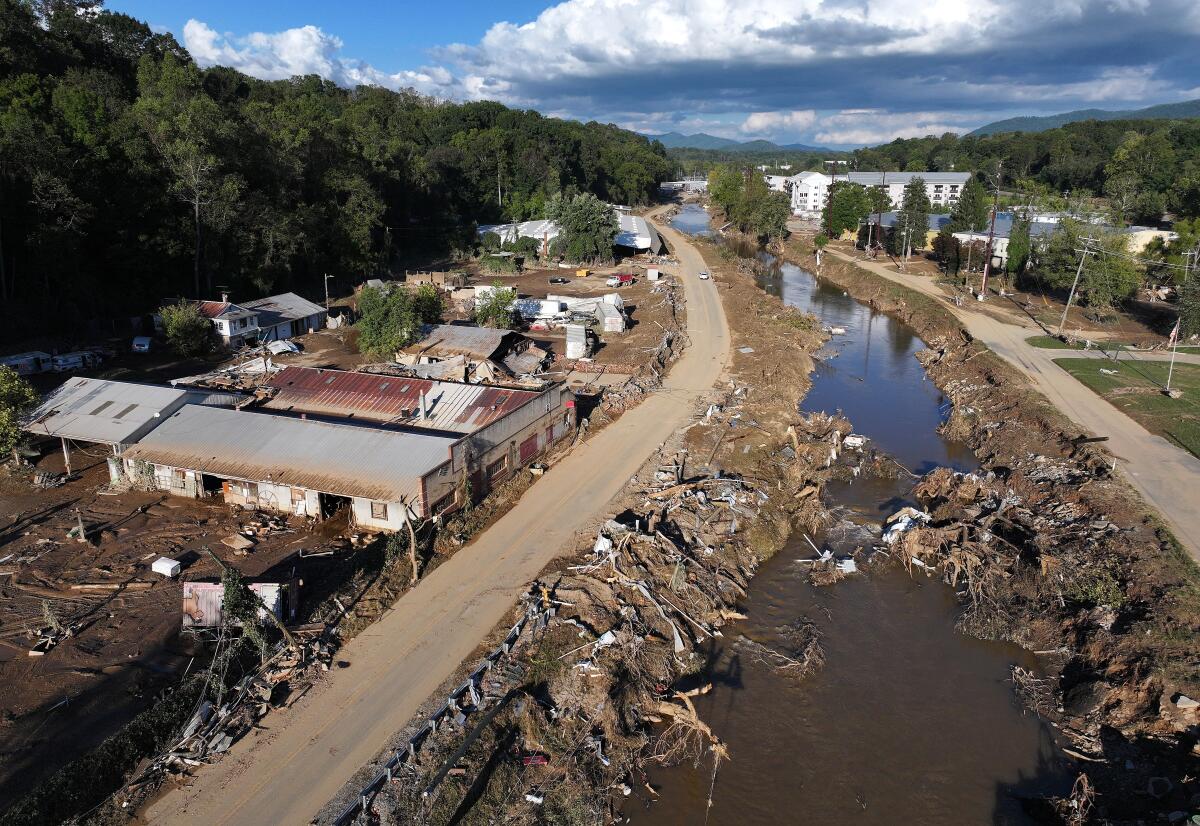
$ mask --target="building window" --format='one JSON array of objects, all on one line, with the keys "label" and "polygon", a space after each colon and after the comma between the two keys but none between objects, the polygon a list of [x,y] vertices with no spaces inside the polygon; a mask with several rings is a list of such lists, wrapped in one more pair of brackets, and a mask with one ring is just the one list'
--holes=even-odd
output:
[{"label": "building window", "polygon": [[370,503],[370,511],[372,519],[381,520],[388,520],[388,505],[384,502],[373,502]]}]

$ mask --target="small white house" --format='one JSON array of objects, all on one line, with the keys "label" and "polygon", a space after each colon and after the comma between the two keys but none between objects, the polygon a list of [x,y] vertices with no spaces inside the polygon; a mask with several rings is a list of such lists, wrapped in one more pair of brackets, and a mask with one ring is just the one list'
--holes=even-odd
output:
[{"label": "small white house", "polygon": [[215,331],[226,347],[232,350],[239,349],[243,346],[257,342],[260,332],[258,325],[258,314],[254,311],[228,301],[227,296],[223,296],[221,301],[199,301],[198,307],[201,314],[212,321]]}]

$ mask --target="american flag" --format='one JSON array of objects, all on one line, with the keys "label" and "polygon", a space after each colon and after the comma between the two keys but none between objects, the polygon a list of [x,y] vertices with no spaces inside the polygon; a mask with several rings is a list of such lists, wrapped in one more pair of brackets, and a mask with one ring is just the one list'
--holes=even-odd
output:
[{"label": "american flag", "polygon": [[1175,324],[1171,332],[1167,346],[1172,348],[1176,346],[1180,330],[1180,319]]}]

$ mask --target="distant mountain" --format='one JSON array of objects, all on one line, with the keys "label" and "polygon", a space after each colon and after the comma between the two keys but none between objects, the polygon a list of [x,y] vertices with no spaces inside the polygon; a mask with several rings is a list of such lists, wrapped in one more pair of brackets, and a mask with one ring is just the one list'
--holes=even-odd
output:
[{"label": "distant mountain", "polygon": [[1046,116],[1015,117],[987,124],[969,133],[969,136],[982,136],[1008,132],[1040,132],[1063,126],[1069,123],[1090,120],[1165,119],[1200,118],[1200,99],[1176,103],[1158,105],[1135,110],[1113,110],[1087,109]]},{"label": "distant mountain", "polygon": [[676,132],[662,134],[646,134],[647,138],[660,141],[667,148],[690,148],[710,150],[723,150],[733,152],[766,152],[779,151],[802,152],[831,152],[827,149],[800,144],[779,145],[765,140],[759,140],[740,142],[703,133],[687,135]]},{"label": "distant mountain", "polygon": [[667,149],[674,148],[721,149],[737,146],[738,142],[733,140],[702,133],[687,135],[675,132],[656,135],[652,134],[646,135],[650,140],[659,140]]}]

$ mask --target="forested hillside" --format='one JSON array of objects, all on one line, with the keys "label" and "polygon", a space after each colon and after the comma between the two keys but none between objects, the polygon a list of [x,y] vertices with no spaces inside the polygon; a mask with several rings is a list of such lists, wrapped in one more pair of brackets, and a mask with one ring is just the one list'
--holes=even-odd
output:
[{"label": "forested hillside", "polygon": [[1200,216],[1200,119],[1183,120],[1097,121],[1075,123],[1040,133],[1012,133],[977,137],[948,134],[939,137],[899,140],[878,147],[856,150],[853,154],[858,170],[898,169],[916,171],[994,171],[998,159],[1003,161],[1003,182],[1006,188],[1060,195],[1064,193],[1105,195],[1128,221],[1154,223],[1166,209],[1181,217]]},{"label": "forested hillside", "polygon": [[472,239],[474,223],[541,217],[544,203],[556,192],[589,192],[616,203],[643,203],[671,168],[660,145],[610,125],[555,120],[489,102],[453,104],[372,87],[347,90],[313,76],[266,83],[225,68],[200,69],[170,35],[155,34],[144,24],[85,0],[49,3],[0,0],[0,321],[5,339],[74,329],[84,321],[149,311],[171,295],[212,296],[218,284],[243,297],[291,289],[318,295],[325,271],[345,286],[418,252],[448,252]]}]

